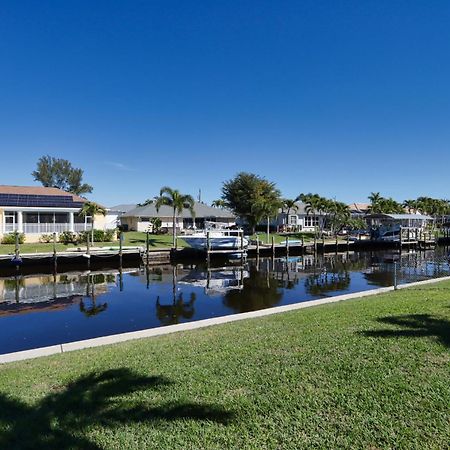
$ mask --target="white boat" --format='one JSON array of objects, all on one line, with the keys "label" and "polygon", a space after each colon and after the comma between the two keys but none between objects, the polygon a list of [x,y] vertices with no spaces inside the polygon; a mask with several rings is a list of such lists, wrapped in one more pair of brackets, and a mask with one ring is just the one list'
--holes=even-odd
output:
[{"label": "white boat", "polygon": [[222,227],[220,223],[207,222],[204,230],[196,231],[192,234],[179,237],[183,240],[191,247],[198,250],[207,250],[208,246],[210,250],[238,250],[247,248],[249,243],[247,239],[243,235],[242,230],[232,230]]},{"label": "white boat", "polygon": [[223,294],[231,290],[242,290],[244,286],[244,279],[248,278],[250,275],[248,271],[243,269],[220,268],[201,271],[195,270],[190,273],[177,282],[180,284],[186,284],[192,286],[204,288],[205,293],[210,295],[219,294]]}]

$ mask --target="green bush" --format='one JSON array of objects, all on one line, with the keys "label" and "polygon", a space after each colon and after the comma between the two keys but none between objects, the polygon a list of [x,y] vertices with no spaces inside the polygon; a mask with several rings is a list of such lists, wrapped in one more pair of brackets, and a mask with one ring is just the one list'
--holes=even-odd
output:
[{"label": "green bush", "polygon": [[[94,232],[94,242],[111,242],[113,239],[115,235],[116,231],[114,230],[105,230],[107,231],[95,229]],[[89,240],[91,241],[92,233],[91,231],[83,231],[85,232],[80,232],[78,235],[78,242],[81,243],[86,243],[87,241],[87,236],[89,236]]]},{"label": "green bush", "polygon": [[16,235],[18,235],[18,238],[19,244],[23,244],[25,241],[25,236],[23,233],[19,233],[16,232],[12,233],[11,233],[4,235],[1,241],[2,244],[15,244],[16,242]]},{"label": "green bush", "polygon": [[59,242],[65,244],[65,245],[72,244],[76,244],[77,242],[77,235],[74,233],[69,231],[65,231],[59,234]]},{"label": "green bush", "polygon": [[44,234],[40,236],[39,241],[42,243],[49,243],[53,242],[53,234]]}]

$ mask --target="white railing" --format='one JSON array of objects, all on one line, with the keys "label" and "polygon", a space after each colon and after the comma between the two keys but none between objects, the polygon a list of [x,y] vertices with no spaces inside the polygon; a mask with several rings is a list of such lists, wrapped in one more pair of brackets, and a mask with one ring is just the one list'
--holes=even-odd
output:
[{"label": "white railing", "polygon": [[[70,231],[71,228],[69,223],[43,223],[39,224],[35,223],[23,223],[22,229],[25,234],[38,234],[59,233],[67,231]],[[90,231],[92,228],[92,224],[76,223],[73,226],[73,231],[75,232]],[[4,233],[10,233],[18,231],[18,224],[4,224]]]}]

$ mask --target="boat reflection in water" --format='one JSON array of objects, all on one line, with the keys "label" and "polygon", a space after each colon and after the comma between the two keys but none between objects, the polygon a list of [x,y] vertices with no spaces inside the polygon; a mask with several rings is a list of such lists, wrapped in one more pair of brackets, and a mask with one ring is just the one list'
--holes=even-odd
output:
[{"label": "boat reflection in water", "polygon": [[301,302],[322,297],[366,290],[382,286],[393,286],[395,266],[398,281],[402,283],[449,275],[450,271],[446,248],[433,251],[400,254],[396,252],[375,252],[345,253],[278,258],[259,258],[218,267],[202,264],[165,265],[149,268],[140,267],[128,269],[91,272],[73,272],[44,275],[21,275],[19,271],[12,277],[0,277],[0,354],[77,340],[198,320]]}]

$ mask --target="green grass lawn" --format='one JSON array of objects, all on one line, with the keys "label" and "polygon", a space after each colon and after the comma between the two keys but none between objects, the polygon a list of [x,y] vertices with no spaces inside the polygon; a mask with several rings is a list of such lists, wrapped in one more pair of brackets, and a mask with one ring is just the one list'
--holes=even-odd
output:
[{"label": "green grass lawn", "polygon": [[[26,242],[20,246],[20,252],[23,254],[30,253],[53,252],[53,243],[26,243]],[[146,246],[146,233],[142,232],[125,232],[123,246]],[[154,235],[150,234],[150,248],[170,248],[172,245],[172,234],[162,235]],[[0,244],[0,254],[13,254],[15,249],[15,244]],[[79,247],[85,247],[87,244],[73,245],[71,244],[67,245],[57,243],[57,251],[62,251]],[[103,247],[118,246],[120,242],[117,241],[113,242],[95,242],[95,247]],[[179,248],[187,245],[179,238],[178,243]]]},{"label": "green grass lawn", "polygon": [[450,282],[393,293],[198,330],[0,366],[0,448],[167,449],[338,449],[439,449],[450,448]]},{"label": "green grass lawn", "polygon": [[[288,233],[289,240],[301,240],[303,236],[304,242],[309,242],[313,240],[311,233]],[[286,234],[270,233],[268,242],[271,244],[272,240],[273,236],[275,244],[284,244],[286,241]],[[254,240],[258,238],[262,243],[267,244],[267,233],[263,232],[258,232],[250,237]]]}]

